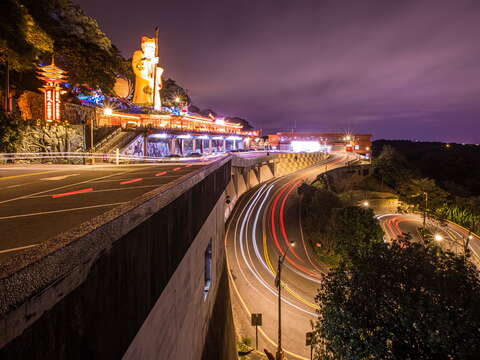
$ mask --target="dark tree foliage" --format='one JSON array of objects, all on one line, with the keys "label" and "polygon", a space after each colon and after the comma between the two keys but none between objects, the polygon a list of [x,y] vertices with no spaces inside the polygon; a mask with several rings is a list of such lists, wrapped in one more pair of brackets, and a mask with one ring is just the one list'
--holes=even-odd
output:
[{"label": "dark tree foliage", "polygon": [[[175,80],[169,78],[163,81],[163,86],[160,93],[162,101],[163,106],[173,107],[186,104],[187,105],[191,104],[191,100],[187,92],[187,90],[177,84]],[[180,102],[175,102],[176,98],[178,98]]]},{"label": "dark tree foliage", "polygon": [[407,161],[403,155],[399,153],[396,149],[390,146],[386,145],[378,155],[374,157],[373,161],[374,171],[377,177],[384,183],[394,188],[411,177],[413,175],[413,171],[409,167]]},{"label": "dark tree foliage", "polygon": [[350,259],[368,250],[371,245],[383,241],[383,231],[374,215],[373,210],[369,208],[364,208],[356,206],[348,206],[346,207],[333,209],[329,224],[329,232],[334,240],[334,249],[336,254],[341,255],[343,259]]},{"label": "dark tree foliage", "polygon": [[343,264],[331,270],[321,285],[316,301],[320,308],[318,320],[315,325],[318,343],[316,351],[316,359],[381,360],[445,360],[450,359],[469,360],[478,359],[480,352],[480,276],[474,265],[464,258],[448,252],[442,252],[437,247],[405,242],[381,243],[374,244],[362,256],[356,257],[351,264]]},{"label": "dark tree foliage", "polygon": [[242,124],[243,128],[241,128],[245,131],[249,131],[254,129],[252,125],[246,120],[242,118],[238,117],[226,117],[225,120],[230,121],[234,123],[238,123]]},{"label": "dark tree foliage", "polygon": [[117,76],[125,76],[125,62],[118,51],[108,38],[100,29],[95,20],[84,13],[82,9],[75,5],[69,0],[5,0],[0,3],[0,64],[8,57],[12,72],[12,83],[20,87],[33,82],[24,80],[25,77],[34,78],[36,74],[30,70],[40,63],[49,63],[53,54],[58,65],[68,72],[69,82],[83,87],[100,88],[108,95],[112,90]]},{"label": "dark tree foliage", "polygon": [[480,146],[474,145],[448,144],[437,142],[420,142],[393,140],[378,140],[373,142],[373,155],[378,156],[382,153],[383,149],[387,146],[395,149],[395,152],[399,154],[408,162],[410,169],[415,169],[420,177],[425,177],[434,179],[442,187],[454,195],[459,196],[480,196]]},{"label": "dark tree foliage", "polygon": [[3,112],[0,112],[0,152],[15,152],[15,143],[21,139],[21,132],[23,128],[26,124],[22,119],[15,114],[7,114]]}]

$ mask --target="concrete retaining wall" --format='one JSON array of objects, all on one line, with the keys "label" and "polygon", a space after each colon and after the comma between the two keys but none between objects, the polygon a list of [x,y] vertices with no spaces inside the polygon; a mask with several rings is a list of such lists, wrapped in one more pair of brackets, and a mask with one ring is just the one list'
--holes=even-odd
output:
[{"label": "concrete retaining wall", "polygon": [[329,156],[323,153],[271,153],[268,155],[256,158],[248,158],[234,157],[232,163],[232,181],[228,186],[226,192],[230,202],[226,208],[225,219],[227,219],[233,209],[236,202],[241,195],[255,186],[276,177],[283,176],[318,163]]},{"label": "concrete retaining wall", "polygon": [[[224,256],[221,244],[223,236],[224,191],[230,178],[230,159],[227,158],[147,194],[121,207],[116,208],[51,241],[0,266],[0,359],[120,359],[126,352],[125,359],[201,359],[203,353],[218,353],[218,359],[235,358],[233,323],[220,322],[216,313],[228,308],[228,297],[219,297],[229,285],[224,283]],[[207,299],[203,301],[203,274],[205,243],[212,239],[214,262],[212,284]],[[222,334],[211,333],[210,326],[222,328]],[[224,345],[211,350],[212,343]],[[220,336],[206,341],[204,336]],[[164,326],[159,328],[159,321],[164,322]]]}]

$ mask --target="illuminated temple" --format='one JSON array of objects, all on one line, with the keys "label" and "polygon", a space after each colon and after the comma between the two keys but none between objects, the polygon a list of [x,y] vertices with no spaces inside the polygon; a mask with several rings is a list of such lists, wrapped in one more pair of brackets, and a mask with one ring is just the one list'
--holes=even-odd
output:
[{"label": "illuminated temple", "polygon": [[[250,147],[251,141],[260,135],[260,131],[242,131],[243,125],[238,123],[229,122],[222,118],[207,117],[189,113],[186,104],[179,104],[173,109],[166,107],[161,107],[160,90],[162,86],[161,77],[164,69],[159,66],[158,49],[158,41],[147,37],[141,37],[141,49],[136,51],[132,58],[132,65],[135,75],[135,87],[133,97],[133,102],[136,107],[136,111],[115,109],[105,106],[101,113],[97,112],[96,119],[96,127],[119,127],[126,132],[139,134],[123,146],[119,146],[119,151],[126,155],[134,155],[159,157],[175,155],[184,156],[195,154],[209,154],[237,150]],[[151,107],[158,113],[152,114]]]},{"label": "illuminated temple", "polygon": [[137,129],[148,129],[144,137],[139,136],[137,142],[133,141],[130,146],[122,151],[127,155],[157,156],[180,155],[187,155],[193,153],[209,154],[219,152],[223,152],[247,148],[252,140],[260,135],[260,131],[243,131],[241,124],[229,122],[222,119],[215,119],[191,114],[177,115],[135,114],[111,111],[107,111],[97,117],[97,126],[120,126],[124,129],[133,131]]}]

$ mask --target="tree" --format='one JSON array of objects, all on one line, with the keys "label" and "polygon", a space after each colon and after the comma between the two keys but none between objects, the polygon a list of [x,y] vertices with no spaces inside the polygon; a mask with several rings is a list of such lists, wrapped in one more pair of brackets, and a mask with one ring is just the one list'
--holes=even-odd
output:
[{"label": "tree", "polygon": [[[0,4],[0,64],[6,64],[8,59],[10,69],[18,72],[31,70],[34,66],[40,55],[47,53],[51,53],[53,49],[53,40],[42,30],[23,4],[17,0],[3,0]],[[1,73],[4,74],[3,68]]]},{"label": "tree", "polygon": [[[408,203],[415,205],[418,209],[422,211],[430,209],[436,209],[442,207],[446,202],[448,198],[448,193],[436,185],[435,181],[433,179],[425,178],[415,178],[403,183],[399,187],[399,191],[402,197],[402,199]],[[428,196],[428,200],[426,205],[425,197]],[[427,209],[424,207],[427,206]]]},{"label": "tree", "polygon": [[15,114],[8,114],[0,111],[0,152],[15,152],[15,145],[21,138],[21,131],[26,122],[21,119]]},{"label": "tree", "polygon": [[373,159],[374,174],[378,177],[385,183],[395,188],[400,183],[404,181],[410,177],[411,172],[408,168],[406,159],[397,151],[392,146],[386,145],[382,147],[382,151],[379,156]]},{"label": "tree", "polygon": [[389,360],[458,359],[462,360],[477,359],[480,352],[480,276],[474,265],[463,257],[447,252],[443,252],[436,247],[407,242],[395,242],[391,244],[376,243],[350,264],[344,264],[331,270],[320,286],[316,301],[320,308],[315,328],[320,343],[316,350],[317,359],[347,359],[351,360],[376,359]]},{"label": "tree", "polygon": [[242,129],[245,131],[250,131],[254,129],[252,125],[246,120],[242,118],[238,117],[226,117],[225,120],[235,123],[240,123],[243,127]]},{"label": "tree", "polygon": [[[12,76],[13,82],[21,81],[30,84],[29,90],[35,90],[38,86],[30,82],[36,75],[33,69],[41,63],[49,63],[53,54],[58,65],[67,71],[70,83],[81,87],[100,88],[105,94],[111,94],[117,76],[125,76],[124,60],[110,40],[100,29],[96,21],[86,15],[81,8],[75,5],[69,0],[5,0],[0,2],[0,63],[5,63],[7,58],[11,69],[23,76]],[[0,70],[4,73],[3,66]]]},{"label": "tree", "polygon": [[321,242],[323,248],[327,254],[332,254],[334,249],[334,243],[332,242],[332,238],[328,233],[328,226],[334,209],[342,207],[342,204],[339,198],[332,192],[304,183],[298,188],[298,192],[302,197],[302,210],[303,226],[308,238],[313,242]]},{"label": "tree", "polygon": [[334,248],[336,253],[340,255],[346,260],[364,251],[373,244],[383,241],[383,232],[372,210],[368,208],[363,208],[356,206],[349,206],[347,207],[334,209],[329,224],[329,231],[334,241]]},{"label": "tree", "polygon": [[[169,78],[163,82],[163,86],[160,92],[163,106],[175,107],[186,104],[188,105],[192,102],[186,90],[182,87],[177,84],[175,80]],[[180,102],[176,102],[176,98],[178,98]]]}]

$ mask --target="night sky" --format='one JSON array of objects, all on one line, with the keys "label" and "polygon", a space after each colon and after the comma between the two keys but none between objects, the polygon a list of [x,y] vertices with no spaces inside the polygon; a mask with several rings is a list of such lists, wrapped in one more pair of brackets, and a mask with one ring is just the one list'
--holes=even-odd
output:
[{"label": "night sky", "polygon": [[334,0],[330,1],[314,0],[168,0],[74,0],[91,16],[95,17],[103,30],[127,58],[139,47],[139,36],[151,34],[157,24],[160,28],[160,63],[165,69],[165,76],[174,78],[182,86],[188,89],[196,105],[202,108],[212,108],[224,116],[242,116],[266,133],[292,129],[296,125],[297,130],[372,132],[375,138],[433,140],[480,143],[480,1],[446,0]]}]

